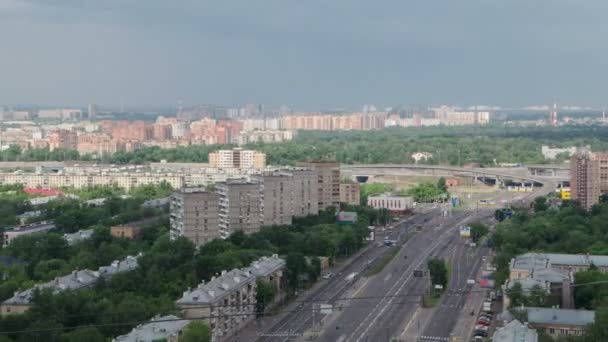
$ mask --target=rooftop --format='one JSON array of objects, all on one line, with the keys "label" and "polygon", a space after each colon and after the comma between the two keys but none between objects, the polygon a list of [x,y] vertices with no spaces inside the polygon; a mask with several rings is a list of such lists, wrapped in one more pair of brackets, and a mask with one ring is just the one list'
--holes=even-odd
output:
[{"label": "rooftop", "polygon": [[551,324],[564,325],[585,326],[594,322],[595,315],[595,311],[567,309],[546,308],[532,307],[526,308],[528,315],[528,321],[532,324]]},{"label": "rooftop", "polygon": [[93,234],[94,230],[95,229],[87,229],[85,230],[80,230],[74,233],[68,234],[64,234],[63,237],[67,242],[69,246],[91,238]]},{"label": "rooftop", "polygon": [[219,299],[229,294],[236,289],[255,280],[255,276],[248,270],[234,269],[228,272],[224,271],[221,276],[212,278],[208,283],[202,282],[194,289],[185,291],[182,297],[175,302],[177,305],[184,304],[211,304],[215,302]]},{"label": "rooftop", "polygon": [[538,342],[538,337],[537,333],[534,329],[530,329],[527,325],[523,324],[517,320],[514,320],[509,323],[503,327],[495,331],[492,337],[492,342]]},{"label": "rooftop", "polygon": [[173,336],[177,336],[190,322],[189,320],[181,319],[178,316],[171,315],[161,317],[159,316],[153,318],[149,323],[138,325],[128,334],[116,337],[112,342],[130,342],[153,341],[166,339]]},{"label": "rooftop", "polygon": [[539,253],[527,253],[513,259],[510,268],[532,270],[542,268],[551,268],[551,266],[559,265],[578,266],[589,266],[593,264],[599,267],[608,267],[608,256],[598,255],[574,254]]},{"label": "rooftop", "polygon": [[285,260],[279,257],[275,254],[270,257],[263,257],[251,263],[250,267],[247,268],[254,276],[259,277],[264,277],[285,267]]}]

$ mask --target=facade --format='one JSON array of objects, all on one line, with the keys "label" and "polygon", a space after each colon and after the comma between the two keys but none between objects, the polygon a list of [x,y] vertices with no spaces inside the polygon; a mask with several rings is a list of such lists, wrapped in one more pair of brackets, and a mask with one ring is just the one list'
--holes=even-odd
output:
[{"label": "facade", "polygon": [[48,142],[50,151],[58,149],[66,149],[75,150],[77,146],[77,137],[76,133],[68,130],[60,129],[61,130],[56,130],[49,133],[48,138]]},{"label": "facade", "polygon": [[319,193],[319,189],[317,185],[318,179],[316,172],[307,168],[291,167],[293,168],[285,168],[281,170],[294,176],[292,177],[294,198],[293,201],[293,216],[298,217],[304,217],[310,215],[317,215],[319,211],[318,201]]},{"label": "facade", "polygon": [[215,152],[209,153],[209,162],[212,167],[221,168],[260,169],[264,168],[266,165],[266,155],[261,152],[250,150],[246,150],[239,148],[235,148],[231,150],[220,150]]},{"label": "facade", "polygon": [[126,224],[111,226],[110,231],[111,231],[111,235],[119,238],[123,238],[132,240],[136,240],[140,239],[142,230],[153,225],[158,224],[161,218],[157,217],[153,217],[145,219],[127,223]]},{"label": "facade", "polygon": [[21,236],[46,233],[52,230],[56,227],[53,221],[42,221],[35,223],[11,227],[6,228],[4,232],[4,247],[6,247],[10,244],[12,240]]},{"label": "facade", "polygon": [[258,231],[263,222],[263,212],[261,190],[260,184],[242,179],[228,179],[227,181],[219,183],[215,185],[219,198],[219,229],[221,238],[226,238],[231,234],[239,230],[248,234]]},{"label": "facade", "polygon": [[256,289],[256,277],[247,269],[235,269],[227,272],[223,271],[219,277],[214,277],[207,283],[203,282],[196,288],[184,292],[182,297],[175,302],[176,306],[180,309],[183,317],[187,318],[212,317],[203,320],[209,324],[212,335],[212,342],[225,340],[234,335],[240,330],[255,319]]},{"label": "facade", "polygon": [[571,179],[570,183],[572,199],[579,201],[584,209],[588,210],[594,205],[598,203],[601,195],[608,192],[608,154],[604,153],[593,153],[586,148],[582,148],[577,151],[572,158],[570,163],[571,169],[570,175]]},{"label": "facade", "polygon": [[318,199],[318,206],[319,210],[324,210],[332,206],[339,209],[340,201],[340,163],[336,162],[322,161],[306,161],[304,162],[297,162],[295,166],[309,168],[315,171],[317,175]]},{"label": "facade", "polygon": [[263,225],[288,225],[292,223],[292,218],[294,215],[294,192],[293,175],[289,173],[276,170],[271,170],[267,171],[263,171],[259,174],[252,177],[252,181],[257,182],[260,186],[260,197],[263,215]]},{"label": "facade", "polygon": [[523,324],[517,320],[513,320],[503,327],[496,330],[492,336],[492,342],[538,342],[538,335],[536,330],[529,328],[527,324]]},{"label": "facade", "polygon": [[587,310],[560,309],[552,308],[529,307],[524,309],[527,311],[528,322],[531,327],[541,330],[552,337],[573,335],[580,336],[584,335],[588,325],[594,322],[596,312]]},{"label": "facade", "polygon": [[223,271],[219,277],[214,277],[208,282],[201,282],[198,287],[184,292],[182,297],[174,303],[180,309],[184,318],[212,317],[203,320],[208,323],[211,329],[213,342],[227,340],[255,319],[256,293],[257,287],[256,280],[259,279],[271,282],[277,286],[279,297],[284,284],[283,270],[285,266],[285,261],[274,254],[272,257],[264,257],[252,263],[249,267],[241,269],[234,269],[230,271]]},{"label": "facade", "polygon": [[155,316],[149,323],[137,325],[129,334],[119,336],[113,339],[112,342],[131,342],[154,341],[179,342],[179,338],[191,321],[180,319],[179,317],[172,315],[166,316]]},{"label": "facade", "polygon": [[170,200],[170,236],[173,241],[181,236],[185,237],[191,241],[197,246],[203,245],[220,236],[219,225],[219,195],[215,192],[206,190],[202,188],[185,188],[180,191],[173,194]]},{"label": "facade", "polygon": [[413,198],[411,197],[391,195],[392,194],[380,194],[376,195],[368,196],[367,204],[372,207],[376,209],[387,209],[392,212],[396,212],[400,213],[410,209],[413,207]]},{"label": "facade", "polygon": [[357,183],[341,183],[340,186],[340,202],[350,205],[354,205],[356,206],[360,205],[360,185]]}]

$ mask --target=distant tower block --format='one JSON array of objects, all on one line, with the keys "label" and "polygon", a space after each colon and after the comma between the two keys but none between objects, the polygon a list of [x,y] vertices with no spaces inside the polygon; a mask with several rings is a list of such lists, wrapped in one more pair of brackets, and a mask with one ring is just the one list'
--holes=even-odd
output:
[{"label": "distant tower block", "polygon": [[558,122],[557,117],[557,105],[554,101],[553,106],[553,107],[550,113],[550,117],[549,122],[550,125],[556,127]]}]

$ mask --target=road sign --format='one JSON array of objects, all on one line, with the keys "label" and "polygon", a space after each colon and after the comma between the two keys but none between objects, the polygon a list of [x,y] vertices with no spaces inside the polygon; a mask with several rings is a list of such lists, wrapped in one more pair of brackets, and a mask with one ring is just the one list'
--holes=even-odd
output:
[{"label": "road sign", "polygon": [[321,314],[328,315],[332,314],[333,310],[333,305],[331,304],[320,304],[320,310]]},{"label": "road sign", "polygon": [[462,226],[464,227],[460,227],[460,236],[464,238],[466,238],[470,237],[471,233],[470,232],[470,227],[466,226]]}]

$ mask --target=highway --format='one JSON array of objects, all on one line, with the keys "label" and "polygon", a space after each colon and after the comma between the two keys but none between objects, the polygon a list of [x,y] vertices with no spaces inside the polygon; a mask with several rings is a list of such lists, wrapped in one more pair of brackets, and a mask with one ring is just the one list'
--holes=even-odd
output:
[{"label": "highway", "polygon": [[[284,341],[296,339],[307,330],[312,327],[312,302],[317,303],[333,303],[337,305],[345,305],[344,301],[336,301],[336,299],[347,297],[348,292],[352,290],[353,284],[365,280],[361,279],[362,275],[380,259],[384,255],[390,250],[386,247],[378,247],[374,242],[365,249],[362,254],[355,259],[351,261],[349,265],[341,271],[342,275],[335,275],[329,279],[320,281],[326,282],[316,292],[312,294],[306,302],[300,304],[297,310],[290,312],[283,318],[274,324],[264,335],[259,337],[256,341]],[[387,236],[391,239],[399,240],[403,241],[406,237],[408,232],[413,230],[416,225],[428,223],[432,221],[432,217],[439,215],[439,210],[433,210],[426,213],[415,215],[397,225]],[[354,272],[358,273],[353,282],[349,282],[345,280],[346,276]],[[323,318],[317,310],[317,325]],[[378,296],[384,293],[380,291],[371,295]]]},{"label": "highway", "polygon": [[[421,304],[422,295],[429,286],[429,278],[414,278],[414,270],[425,269],[427,261],[433,257],[447,257],[457,249],[461,241],[457,227],[473,220],[474,212],[459,212],[450,217],[446,217],[437,215],[425,224],[422,231],[415,234],[404,246],[396,257],[378,274],[365,280],[365,283],[355,296],[357,299],[346,301],[344,310],[324,320],[323,331],[318,341],[387,341],[394,336],[398,336],[415,311]],[[463,277],[466,283],[466,277],[461,274],[470,270],[463,268],[459,271],[459,277]],[[491,217],[493,210],[485,210],[483,214]],[[470,269],[475,265],[471,264]],[[466,255],[461,251],[461,255]]]}]

